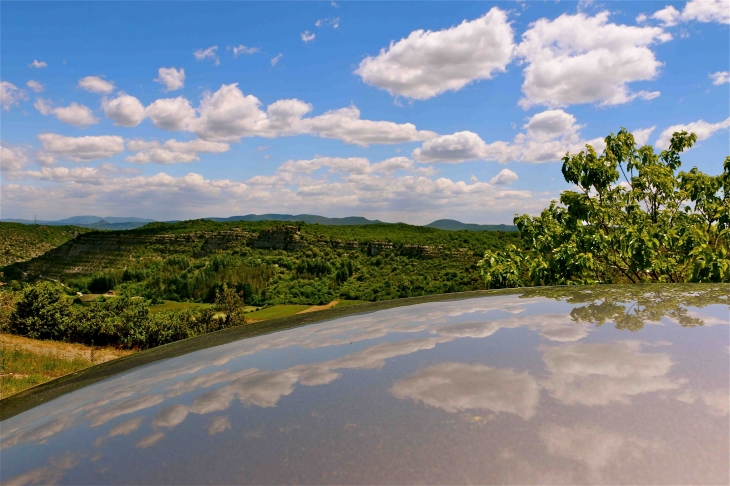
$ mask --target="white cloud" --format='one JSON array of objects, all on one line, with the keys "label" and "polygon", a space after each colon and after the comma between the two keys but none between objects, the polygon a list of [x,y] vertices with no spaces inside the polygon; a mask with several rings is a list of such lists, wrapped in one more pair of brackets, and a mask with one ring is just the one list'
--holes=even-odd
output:
[{"label": "white cloud", "polygon": [[173,67],[167,68],[162,67],[158,69],[158,77],[153,80],[165,86],[167,92],[180,89],[184,87],[185,76],[185,72],[183,68],[177,69]]},{"label": "white cloud", "polygon": [[188,123],[201,139],[236,142],[243,137],[255,136],[270,137],[303,134],[309,134],[327,138],[332,138],[363,146],[372,143],[388,144],[426,140],[437,136],[433,132],[417,130],[415,126],[409,123],[399,124],[393,122],[364,120],[360,118],[360,112],[355,106],[329,111],[316,117],[302,118],[313,109],[310,104],[294,99],[277,101],[268,106],[266,112],[261,110],[259,99],[252,95],[244,95],[236,84],[222,86],[217,92],[205,94],[198,110],[200,115],[195,121]]},{"label": "white cloud", "polygon": [[436,32],[419,30],[381,50],[377,56],[366,57],[355,72],[366,83],[388,91],[391,95],[400,95],[410,98],[424,100],[448,91],[457,91],[474,81],[492,78],[496,72],[504,72],[511,59],[514,46],[513,33],[505,12],[495,7],[482,17],[471,21],[463,21],[460,25]]},{"label": "white cloud", "polygon": [[145,109],[141,102],[136,98],[121,91],[116,98],[110,100],[105,98],[102,102],[102,107],[106,116],[114,121],[115,125],[130,127],[137,126],[145,117]]},{"label": "white cloud", "polygon": [[[597,426],[579,425],[568,427],[551,424],[541,428],[539,435],[550,454],[568,460],[579,462],[585,466],[594,474],[593,479],[599,479],[595,475],[609,467],[624,466],[628,463],[637,462],[648,455],[664,451],[667,447],[659,441],[655,440],[650,441],[629,435],[625,435],[605,430]],[[612,482],[599,480],[596,482]]]},{"label": "white cloud", "polygon": [[456,412],[477,409],[516,414],[525,420],[532,418],[535,414],[540,394],[540,389],[535,379],[527,372],[516,372],[511,369],[496,369],[481,365],[472,365],[446,362],[429,367],[396,382],[390,390],[396,398],[413,400],[433,407],[437,407],[449,412]]},{"label": "white cloud", "polygon": [[23,149],[19,147],[14,147],[6,145],[2,145],[0,148],[0,170],[6,173],[13,173],[21,170],[29,160]]},{"label": "white cloud", "polygon": [[651,17],[662,22],[663,27],[670,27],[676,25],[680,21],[681,17],[681,13],[677,9],[670,5],[661,10],[657,11]]},{"label": "white cloud", "polygon": [[334,29],[337,29],[339,26],[339,21],[340,21],[339,17],[336,17],[332,18],[328,18],[320,19],[315,22],[315,26],[318,27],[325,27],[330,26]]},{"label": "white cloud", "polygon": [[109,94],[113,92],[115,88],[114,83],[106,80],[98,76],[86,76],[78,81],[78,87],[90,92],[98,94]]},{"label": "white cloud", "polygon": [[73,102],[68,107],[59,107],[53,108],[50,101],[41,98],[37,98],[34,106],[42,115],[55,115],[59,121],[82,128],[88,127],[90,125],[98,123],[99,120],[95,117],[92,110],[84,105]]},{"label": "white cloud", "polygon": [[0,84],[0,104],[4,110],[8,110],[13,106],[18,106],[20,101],[28,99],[26,92],[23,90],[18,88],[13,84],[3,80]]},{"label": "white cloud", "polygon": [[33,80],[29,80],[26,84],[26,86],[36,93],[39,93],[44,91],[44,85],[41,83],[37,81]]},{"label": "white cloud", "polygon": [[[113,213],[133,213],[149,207],[169,216],[201,217],[223,211],[230,214],[241,211],[258,212],[314,212],[345,217],[354,211],[367,217],[382,217],[386,213],[391,220],[410,221],[424,224],[457,212],[467,219],[482,219],[485,205],[494,208],[490,215],[497,222],[509,222],[515,213],[537,214],[550,200],[548,196],[502,188],[483,182],[466,182],[409,169],[408,160],[384,161],[369,165],[366,159],[321,158],[308,161],[291,161],[284,164],[272,175],[261,175],[242,182],[222,179],[209,179],[194,173],[179,177],[163,174],[131,177],[105,175],[101,184],[92,184],[89,179],[60,183],[51,189],[9,184],[3,188],[3,210],[11,214],[43,209],[45,215],[55,210],[70,214],[91,206]],[[45,143],[59,157],[65,156],[75,161],[85,161],[112,156],[123,151],[123,140],[119,136],[114,144],[95,144],[82,150],[77,146],[68,147],[68,143],[52,145]],[[128,149],[153,152],[155,142],[129,142]],[[180,147],[166,142],[160,149],[181,153]],[[66,177],[81,175],[90,178],[91,174],[67,173]]]},{"label": "white cloud", "polygon": [[308,31],[306,31],[300,34],[300,35],[303,42],[307,43],[314,40],[315,38],[315,34]]},{"label": "white cloud", "polygon": [[231,424],[230,419],[226,416],[220,416],[212,419],[207,429],[209,435],[214,435],[225,431],[231,429]]},{"label": "white cloud", "polygon": [[494,160],[500,163],[515,161],[538,163],[560,160],[566,152],[580,152],[588,142],[598,151],[604,148],[603,139],[582,140],[579,132],[582,126],[577,124],[574,116],[561,110],[550,110],[534,115],[523,127],[527,132],[516,135],[512,143],[499,141],[487,144],[475,133],[466,131],[437,137],[427,141],[419,148],[413,150],[413,158],[422,163],[458,163],[471,160]]},{"label": "white cloud", "polygon": [[272,66],[276,66],[283,56],[283,55],[284,54],[280,53],[278,55],[271,59],[271,61],[270,61]]},{"label": "white cloud", "polygon": [[576,343],[546,349],[543,354],[543,359],[550,375],[543,385],[556,400],[568,405],[579,404],[587,406],[607,405],[611,403],[630,403],[631,397],[641,394],[678,389],[683,382],[667,377],[673,365],[669,355],[662,353],[646,353],[641,351],[642,343],[634,340],[614,343]]},{"label": "white cloud", "polygon": [[48,66],[47,62],[35,60],[31,63],[27,65],[30,67],[35,68],[44,68]]},{"label": "white cloud", "polygon": [[698,142],[708,138],[718,131],[730,128],[730,117],[723,121],[713,124],[700,120],[686,124],[681,124],[670,126],[661,133],[654,145],[661,149],[665,149],[669,148],[670,141],[673,133],[684,130],[690,133],[696,133]]},{"label": "white cloud", "polygon": [[714,73],[709,74],[710,79],[712,79],[713,85],[720,85],[730,83],[730,72],[726,71],[719,71]]},{"label": "white cloud", "polygon": [[217,53],[218,46],[217,45],[204,49],[198,49],[193,52],[194,57],[199,61],[207,59],[213,59],[215,65],[219,65],[220,63]]},{"label": "white cloud", "polygon": [[242,44],[232,48],[233,53],[234,57],[238,57],[240,55],[249,55],[258,53],[262,50],[258,47],[248,47]]},{"label": "white cloud", "polygon": [[202,153],[222,153],[230,150],[230,146],[226,143],[197,140],[182,142],[174,140],[169,140],[162,144],[156,141],[131,140],[127,144],[128,150],[139,152],[134,155],[125,158],[126,162],[142,164],[155,163],[165,164],[180,163],[188,163],[200,160],[197,154]]},{"label": "white cloud", "polygon": [[656,127],[652,126],[647,128],[633,130],[632,133],[634,137],[635,143],[639,146],[643,146],[648,142],[649,138]]},{"label": "white cloud", "polygon": [[725,0],[691,0],[685,6],[682,13],[682,19],[686,21],[695,20],[699,22],[715,22],[725,24],[730,24],[730,4]]},{"label": "white cloud", "polygon": [[518,177],[516,173],[510,170],[505,168],[500,171],[497,175],[490,179],[489,183],[495,185],[508,185],[518,180]]},{"label": "white cloud", "polygon": [[150,118],[157,127],[167,130],[186,130],[195,118],[195,111],[186,98],[181,96],[176,98],[160,99],[156,100],[144,109],[144,115]]},{"label": "white cloud", "polygon": [[686,390],[679,395],[675,396],[675,399],[682,402],[691,404],[698,400],[704,403],[709,413],[720,416],[728,415],[730,412],[730,394],[727,389],[719,389],[710,391]]},{"label": "white cloud", "polygon": [[572,104],[595,103],[602,105],[615,105],[629,102],[637,98],[650,99],[659,96],[658,92],[631,92],[628,83],[655,79],[662,64],[656,58],[649,46],[670,40],[672,36],[659,27],[639,27],[608,23],[609,12],[602,12],[592,17],[581,13],[574,15],[564,14],[553,20],[539,19],[522,36],[522,41],[516,49],[516,56],[525,60],[523,91],[525,97],[519,102],[524,109],[534,105],[565,106]]},{"label": "white cloud", "polygon": [[47,154],[54,157],[59,157],[76,162],[87,162],[98,159],[109,158],[117,154],[124,152],[124,141],[122,137],[116,136],[100,136],[68,137],[56,134],[48,133],[37,135],[42,144],[42,150]]}]

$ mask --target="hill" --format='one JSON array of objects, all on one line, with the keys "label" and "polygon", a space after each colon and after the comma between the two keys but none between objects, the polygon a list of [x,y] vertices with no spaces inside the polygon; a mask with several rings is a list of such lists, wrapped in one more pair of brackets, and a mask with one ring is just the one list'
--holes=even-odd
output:
[{"label": "hill", "polygon": [[81,234],[92,230],[74,226],[59,226],[29,225],[17,223],[0,222],[0,267],[17,262],[21,262],[39,256]]},{"label": "hill", "polygon": [[316,215],[302,214],[298,215],[276,214],[266,214],[260,215],[251,214],[243,216],[235,216],[227,218],[217,218],[215,217],[205,218],[213,221],[222,222],[247,221],[277,221],[300,222],[309,224],[332,225],[359,225],[382,224],[384,222],[377,220],[369,220],[363,217],[330,218]]},{"label": "hill", "polygon": [[[317,215],[303,214],[296,215],[284,214],[250,214],[225,218],[217,217],[209,217],[205,219],[217,222],[231,222],[244,221],[255,222],[266,221],[299,222],[308,224],[331,225],[335,226],[358,225],[389,224],[378,220],[370,220],[366,218],[357,216],[338,218],[331,218]],[[76,216],[56,221],[40,221],[36,223],[50,226],[57,225],[73,225],[101,230],[117,230],[134,229],[156,221],[151,219],[128,217]],[[452,231],[466,230],[471,231],[517,231],[516,226],[499,224],[499,225],[465,224],[455,220],[443,219],[429,223],[426,227]],[[8,219],[4,221],[35,225],[36,221],[17,219]],[[172,223],[177,221],[167,221]]]},{"label": "hill", "polygon": [[153,299],[200,301],[211,301],[224,281],[242,291],[247,303],[255,305],[282,304],[322,304],[336,299],[379,300],[409,296],[480,289],[484,286],[476,264],[487,249],[498,250],[506,244],[519,241],[518,233],[449,231],[399,223],[337,226],[313,224],[288,225],[280,222],[271,222],[193,220],[175,223],[150,223],[139,229],[84,233],[37,258],[3,268],[7,279],[32,280],[42,276],[61,280],[72,290],[99,292],[111,289],[126,291]]},{"label": "hill", "polygon": [[470,224],[462,223],[455,220],[445,219],[441,219],[426,225],[426,227],[452,231],[466,230],[467,231],[518,231],[517,227],[513,225],[506,225],[502,224],[494,225]]}]

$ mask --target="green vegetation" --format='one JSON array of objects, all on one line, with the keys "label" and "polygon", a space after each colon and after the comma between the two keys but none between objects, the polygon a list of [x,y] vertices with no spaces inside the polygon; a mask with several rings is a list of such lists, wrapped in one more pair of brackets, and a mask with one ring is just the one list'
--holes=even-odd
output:
[{"label": "green vegetation", "polygon": [[112,290],[119,294],[143,297],[155,304],[165,301],[211,303],[224,284],[235,289],[249,306],[266,307],[277,305],[323,305],[335,300],[374,301],[413,296],[474,290],[484,287],[477,263],[484,250],[497,250],[520,240],[517,232],[498,232],[448,231],[402,224],[374,224],[359,226],[284,225],[276,222],[217,222],[206,219],[176,223],[152,223],[138,229],[121,232],[97,232],[83,235],[37,258],[3,268],[5,281],[34,281],[41,277],[57,279],[67,286],[67,293],[103,293]]},{"label": "green vegetation", "polygon": [[33,386],[76,371],[91,366],[91,362],[80,357],[66,358],[53,354],[34,353],[14,347],[3,345],[0,349],[0,397],[4,397]]},{"label": "green vegetation", "polygon": [[[188,309],[150,313],[147,301],[126,296],[108,299],[100,298],[88,306],[73,305],[57,285],[45,282],[26,286],[20,294],[17,302],[9,317],[6,332],[35,339],[61,341],[101,346],[112,346],[122,349],[144,349],[239,325],[244,324],[243,302],[235,291],[224,286],[216,297],[216,308]],[[221,311],[223,316],[216,315],[216,310]]]},{"label": "green vegetation", "polygon": [[586,151],[564,157],[562,171],[566,181],[577,186],[580,191],[564,191],[559,204],[554,203],[537,217],[521,216],[515,218],[524,245],[511,245],[500,251],[488,250],[480,264],[488,288],[534,285],[669,282],[730,282],[730,156],[724,160],[724,172],[718,176],[709,176],[694,168],[688,172],[677,172],[681,164],[680,153],[693,145],[697,136],[685,132],[675,133],[668,149],[656,154],[652,146],[636,147],[632,134],[623,129],[605,138],[606,148],[599,157],[590,145]]},{"label": "green vegetation", "polygon": [[300,312],[309,308],[307,305],[279,305],[248,314],[248,317],[253,320],[259,321],[260,320],[272,319],[289,316]]},{"label": "green vegetation", "polygon": [[14,263],[29,260],[63,244],[80,234],[91,231],[91,229],[72,226],[56,226],[28,225],[17,223],[0,222],[0,267]]}]

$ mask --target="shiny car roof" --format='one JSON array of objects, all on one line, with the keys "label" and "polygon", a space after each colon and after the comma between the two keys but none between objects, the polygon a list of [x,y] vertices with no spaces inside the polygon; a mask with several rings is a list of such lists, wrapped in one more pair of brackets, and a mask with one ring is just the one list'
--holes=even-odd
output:
[{"label": "shiny car roof", "polygon": [[[4,484],[327,484],[331,483],[528,484],[729,484],[730,315],[727,284],[537,288],[507,292],[460,294],[360,306],[289,319],[214,334],[163,347],[90,369],[2,401],[0,481]],[[246,335],[294,326],[298,327],[242,339]]]}]

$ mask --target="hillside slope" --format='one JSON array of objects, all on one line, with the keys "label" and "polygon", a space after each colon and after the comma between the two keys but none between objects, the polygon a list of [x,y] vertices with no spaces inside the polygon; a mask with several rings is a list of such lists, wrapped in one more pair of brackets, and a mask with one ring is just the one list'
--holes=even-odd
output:
[{"label": "hillside slope", "polygon": [[235,222],[223,223],[205,220],[174,223],[152,223],[134,230],[86,233],[34,259],[5,268],[6,278],[31,280],[42,276],[61,280],[71,287],[85,292],[124,288],[146,297],[173,300],[211,301],[221,283],[229,283],[244,292],[247,303],[261,305],[277,303],[316,304],[327,303],[336,298],[367,300],[380,300],[394,297],[479,289],[483,286],[476,264],[486,249],[499,249],[507,243],[518,241],[518,233],[486,232],[453,232],[403,224],[375,224],[356,226],[289,225],[275,222]]},{"label": "hillside slope", "polygon": [[467,231],[518,231],[517,226],[501,224],[495,225],[471,224],[463,223],[455,220],[445,219],[437,220],[425,226],[427,227],[439,229],[443,230],[454,231],[466,230]]},{"label": "hillside slope", "polygon": [[91,229],[72,226],[58,226],[30,225],[15,223],[0,222],[0,267],[14,263],[28,260],[41,255],[52,249],[57,247],[80,234],[91,231]]}]

